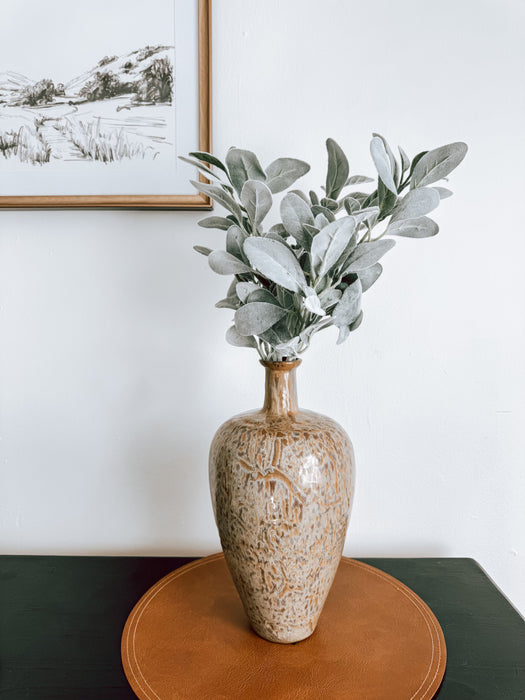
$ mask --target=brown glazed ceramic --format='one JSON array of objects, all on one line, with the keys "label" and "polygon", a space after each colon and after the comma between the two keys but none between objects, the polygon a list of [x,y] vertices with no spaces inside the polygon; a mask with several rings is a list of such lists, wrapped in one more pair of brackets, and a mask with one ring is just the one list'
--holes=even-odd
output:
[{"label": "brown glazed ceramic", "polygon": [[210,447],[210,485],[215,516],[226,561],[252,627],[262,637],[272,642],[289,643],[307,638],[314,631],[341,558],[353,495],[354,457],[351,442],[344,430],[330,418],[298,408],[295,371],[301,360],[284,362],[261,362],[267,371],[264,408],[233,417],[219,428]]}]

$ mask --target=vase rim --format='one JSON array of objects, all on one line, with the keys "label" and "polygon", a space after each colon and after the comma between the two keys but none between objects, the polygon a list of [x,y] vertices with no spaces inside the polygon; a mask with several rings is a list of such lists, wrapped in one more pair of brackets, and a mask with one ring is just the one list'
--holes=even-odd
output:
[{"label": "vase rim", "polygon": [[301,359],[274,361],[262,360],[258,360],[262,366],[269,369],[277,371],[289,371],[294,369],[300,365],[302,361]]}]

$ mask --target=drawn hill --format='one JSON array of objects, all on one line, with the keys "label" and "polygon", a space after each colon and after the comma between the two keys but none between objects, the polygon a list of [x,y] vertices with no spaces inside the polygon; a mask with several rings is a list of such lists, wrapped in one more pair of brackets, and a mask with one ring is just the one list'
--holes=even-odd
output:
[{"label": "drawn hill", "polygon": [[40,106],[67,101],[80,102],[101,100],[123,95],[129,95],[133,97],[134,102],[151,103],[171,103],[173,90],[173,67],[171,59],[173,46],[147,46],[123,56],[105,56],[90,70],[64,84],[56,83],[48,76],[37,81],[33,81],[23,75],[12,72],[0,73],[0,104],[15,105]]},{"label": "drawn hill", "polygon": [[[108,91],[114,94],[135,94],[142,102],[166,102],[172,100],[173,76],[173,69],[171,61],[172,47],[166,46],[146,47],[122,57],[110,56],[103,57],[93,69],[70,81],[64,86],[66,95],[77,95],[84,98],[91,99],[101,92]],[[103,78],[109,74],[110,78]]]},{"label": "drawn hill", "polygon": [[21,91],[31,85],[32,81],[20,74],[8,71],[9,72],[0,72],[0,103],[8,103],[16,99]]}]

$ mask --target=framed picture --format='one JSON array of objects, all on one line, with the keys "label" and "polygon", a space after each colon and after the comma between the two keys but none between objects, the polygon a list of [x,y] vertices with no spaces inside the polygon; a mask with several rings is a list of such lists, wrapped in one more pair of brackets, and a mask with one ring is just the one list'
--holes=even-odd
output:
[{"label": "framed picture", "polygon": [[210,199],[196,191],[188,180],[197,178],[197,169],[177,158],[194,151],[211,151],[211,0],[92,0],[87,4],[65,0],[2,0],[2,21],[0,25],[0,208],[54,207],[111,208],[212,208]]}]

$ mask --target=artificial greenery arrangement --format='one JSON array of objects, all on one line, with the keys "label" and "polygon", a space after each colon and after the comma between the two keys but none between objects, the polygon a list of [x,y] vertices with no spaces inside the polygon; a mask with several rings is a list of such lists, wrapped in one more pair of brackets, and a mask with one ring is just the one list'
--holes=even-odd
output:
[{"label": "artificial greenery arrangement", "polygon": [[[234,276],[226,297],[215,306],[234,310],[234,324],[227,332],[227,340],[233,345],[257,348],[262,359],[276,361],[294,359],[307,348],[314,333],[334,325],[339,329],[338,343],[343,342],[362,321],[361,294],[371,287],[383,271],[379,259],[396,244],[390,236],[423,238],[435,235],[439,226],[426,215],[438,206],[440,200],[453,194],[446,188],[430,186],[446,177],[465,157],[468,147],[461,141],[420,153],[410,160],[401,147],[398,161],[384,138],[375,133],[369,147],[377,173],[377,183],[371,178],[359,175],[349,176],[349,163],[341,147],[332,139],[327,139],[328,163],[326,181],[322,195],[310,190],[308,195],[296,189],[287,192],[280,202],[281,222],[265,230],[264,221],[272,206],[272,195],[285,191],[310,170],[308,163],[292,158],[279,158],[263,170],[255,153],[232,147],[226,155],[225,164],[209,153],[195,152],[183,160],[197,167],[213,184],[191,183],[230,213],[225,217],[211,216],[199,221],[201,227],[226,230],[226,251],[195,246],[195,250],[207,256],[210,267],[218,274]],[[375,182],[372,193],[355,190],[358,185]]]}]

